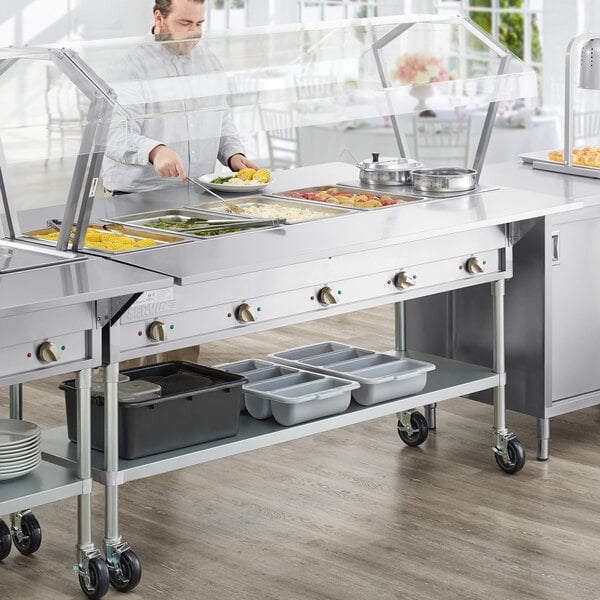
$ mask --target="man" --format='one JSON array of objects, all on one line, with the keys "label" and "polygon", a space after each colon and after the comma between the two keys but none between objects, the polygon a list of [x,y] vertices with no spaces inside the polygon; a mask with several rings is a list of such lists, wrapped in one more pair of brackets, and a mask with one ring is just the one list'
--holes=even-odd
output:
[{"label": "man", "polygon": [[187,177],[195,177],[214,172],[217,159],[235,171],[245,167],[259,168],[244,156],[238,133],[226,105],[227,81],[218,59],[206,49],[198,45],[202,32],[206,9],[204,0],[156,0],[154,7],[154,42],[141,44],[132,51],[117,68],[120,72],[112,85],[117,93],[117,100],[127,112],[127,118],[113,123],[108,139],[103,168],[104,186],[114,194],[173,188],[186,181]]}]

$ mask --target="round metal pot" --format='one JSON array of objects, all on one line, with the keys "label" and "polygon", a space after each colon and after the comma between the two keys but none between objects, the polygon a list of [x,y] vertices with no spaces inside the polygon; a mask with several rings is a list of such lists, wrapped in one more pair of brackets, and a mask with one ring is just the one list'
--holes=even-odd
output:
[{"label": "round metal pot", "polygon": [[458,192],[473,190],[477,184],[477,171],[473,169],[454,167],[442,167],[438,168],[420,168],[412,171],[412,181],[413,189],[422,192],[435,192],[439,193]]},{"label": "round metal pot", "polygon": [[357,165],[360,171],[359,179],[361,183],[374,186],[394,186],[409,185],[411,182],[411,174],[413,170],[423,165],[413,159],[399,158],[382,158],[380,161],[378,153],[372,153],[372,160],[365,159]]}]

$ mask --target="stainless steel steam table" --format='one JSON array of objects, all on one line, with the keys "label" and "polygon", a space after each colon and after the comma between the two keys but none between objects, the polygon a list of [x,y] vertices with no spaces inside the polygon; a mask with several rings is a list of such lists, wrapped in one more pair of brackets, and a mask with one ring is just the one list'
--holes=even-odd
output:
[{"label": "stainless steel steam table", "polygon": [[[399,429],[410,429],[413,408],[486,389],[494,389],[493,447],[498,465],[509,473],[520,469],[525,459],[521,445],[505,425],[503,308],[504,280],[512,275],[512,242],[519,222],[580,207],[556,197],[501,188],[452,198],[415,202],[396,207],[365,211],[272,229],[199,240],[184,245],[114,256],[115,260],[143,270],[168,275],[176,282],[155,294],[143,296],[116,322],[105,325],[103,355],[106,366],[105,415],[107,431],[105,455],[93,451],[93,477],[106,486],[106,548],[108,561],[118,562],[122,549],[129,549],[119,533],[117,489],[122,483],[389,414],[400,413]],[[392,352],[423,358],[437,364],[421,394],[368,407],[353,407],[346,413],[287,428],[242,416],[238,436],[135,460],[119,460],[117,442],[117,386],[119,361],[183,347],[385,304],[396,304],[396,347]],[[450,290],[468,288],[486,283],[492,284],[494,355],[492,368],[409,352],[406,347],[404,301]],[[213,200],[184,185],[179,192],[119,196],[104,204],[96,217],[113,217],[171,205],[175,208]],[[329,185],[358,178],[355,167],[340,162],[277,173],[269,192],[315,185]],[[46,436],[45,457],[60,464],[76,461],[75,450],[62,427]],[[318,302],[325,288],[329,289],[329,303]]]}]

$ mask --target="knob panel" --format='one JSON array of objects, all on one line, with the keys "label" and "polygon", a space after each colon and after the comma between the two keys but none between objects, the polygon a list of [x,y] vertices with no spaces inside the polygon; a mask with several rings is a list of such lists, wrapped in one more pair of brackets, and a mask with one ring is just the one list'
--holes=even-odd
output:
[{"label": "knob panel", "polygon": [[58,347],[53,343],[49,341],[44,341],[39,347],[37,351],[37,355],[39,360],[44,363],[57,362],[60,358]]},{"label": "knob panel", "polygon": [[167,341],[167,330],[166,326],[163,322],[157,321],[153,321],[148,328],[148,337],[154,341]]},{"label": "knob panel", "polygon": [[245,323],[252,322],[256,321],[256,317],[253,310],[252,306],[249,304],[244,302],[238,306],[235,312],[235,315],[238,321]]},{"label": "knob panel", "polygon": [[402,289],[407,289],[415,286],[415,281],[406,271],[398,272],[394,278],[394,284],[397,288]]},{"label": "knob panel", "polygon": [[467,260],[466,267],[467,272],[471,274],[480,274],[484,272],[484,267],[480,260],[476,257],[472,257]]},{"label": "knob panel", "polygon": [[325,286],[318,292],[317,297],[319,302],[324,305],[332,305],[338,303],[337,297],[334,292],[329,286]]}]

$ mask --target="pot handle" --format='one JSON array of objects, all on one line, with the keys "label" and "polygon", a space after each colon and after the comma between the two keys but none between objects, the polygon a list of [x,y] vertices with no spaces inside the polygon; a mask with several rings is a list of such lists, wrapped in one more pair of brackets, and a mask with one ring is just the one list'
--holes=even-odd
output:
[{"label": "pot handle", "polygon": [[372,155],[372,161],[375,162],[379,162],[379,153],[377,152],[373,152]]}]

